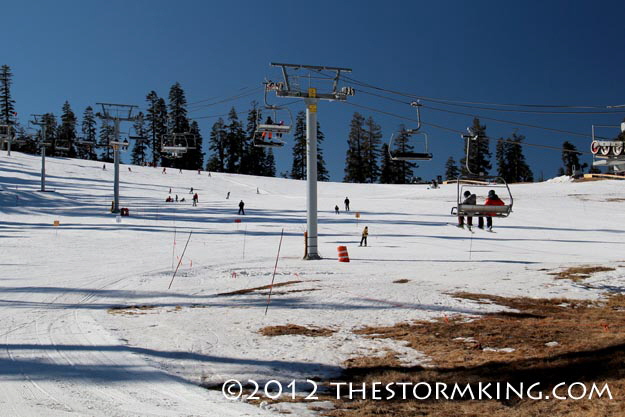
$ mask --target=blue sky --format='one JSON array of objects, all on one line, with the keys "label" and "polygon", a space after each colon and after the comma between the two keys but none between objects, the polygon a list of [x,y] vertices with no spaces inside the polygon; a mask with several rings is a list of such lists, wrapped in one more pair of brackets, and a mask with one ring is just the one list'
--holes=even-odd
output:
[{"label": "blue sky", "polygon": [[[14,74],[12,93],[21,122],[25,123],[31,113],[59,112],[67,99],[77,115],[96,102],[135,104],[145,108],[145,97],[151,89],[166,98],[172,84],[180,81],[190,103],[213,98],[226,98],[259,86],[265,78],[280,79],[278,70],[268,65],[273,62],[352,67],[352,78],[380,87],[421,96],[478,102],[579,105],[625,105],[625,24],[625,3],[621,1],[588,2],[576,1],[400,1],[232,2],[210,1],[59,1],[7,2],[3,3],[1,64],[9,64]],[[326,136],[323,148],[332,180],[342,181],[349,123],[354,110],[373,117],[382,126],[386,141],[404,120],[356,107],[347,103],[321,102],[317,117]],[[590,135],[592,124],[618,125],[625,113],[613,114],[544,115],[494,112],[457,107],[444,108],[481,116],[490,138],[512,135],[516,126],[483,119],[489,117],[548,127]],[[462,158],[462,143],[458,133],[426,126],[435,160],[420,163],[416,174],[427,179],[443,173],[447,157]],[[206,143],[216,115],[223,115],[234,105],[243,119],[252,99],[263,101],[261,94],[192,111],[188,116],[198,118]],[[561,162],[560,152],[527,146],[524,151],[536,177],[554,177]],[[588,152],[590,138],[519,127],[527,142],[559,147],[566,139]],[[406,104],[357,93],[349,102],[412,118],[415,112]],[[423,107],[422,121],[462,132],[473,117],[437,111]],[[291,150],[289,146],[276,151],[279,172],[290,170]],[[304,108],[302,103],[290,106],[293,113]],[[619,133],[608,129],[605,135]]]}]

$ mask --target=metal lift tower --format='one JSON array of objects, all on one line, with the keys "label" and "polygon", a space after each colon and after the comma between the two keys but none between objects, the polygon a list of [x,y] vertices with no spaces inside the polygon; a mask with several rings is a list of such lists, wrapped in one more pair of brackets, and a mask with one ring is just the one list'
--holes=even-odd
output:
[{"label": "metal lift tower", "polygon": [[111,213],[120,213],[119,200],[119,175],[120,147],[125,149],[129,146],[127,138],[124,142],[120,142],[120,123],[123,121],[134,121],[138,117],[132,115],[133,111],[139,106],[133,105],[103,103],[95,103],[102,107],[102,112],[97,116],[106,121],[112,120],[114,123],[114,130],[112,138],[109,138],[108,145],[113,148],[114,154],[114,200]]},{"label": "metal lift tower", "polygon": [[[306,122],[307,156],[306,160],[307,170],[307,252],[305,259],[312,260],[321,259],[318,250],[317,191],[317,104],[319,100],[340,101],[345,101],[347,97],[354,94],[353,88],[345,87],[338,90],[338,83],[341,72],[351,72],[351,69],[345,68],[277,63],[270,63],[275,67],[281,67],[284,83],[271,83],[278,97],[303,98],[306,105]],[[316,88],[310,87],[304,90],[297,81],[300,77],[309,83],[314,78],[332,82],[331,92],[318,92]],[[303,69],[309,75],[289,74]],[[323,76],[323,71],[334,72],[334,77]],[[315,73],[322,75],[322,77],[310,76]]]}]

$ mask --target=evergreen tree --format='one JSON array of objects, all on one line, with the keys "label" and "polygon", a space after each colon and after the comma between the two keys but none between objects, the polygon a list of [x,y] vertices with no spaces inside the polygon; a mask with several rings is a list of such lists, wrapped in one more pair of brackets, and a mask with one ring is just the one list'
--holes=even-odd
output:
[{"label": "evergreen tree", "polygon": [[378,160],[380,155],[380,149],[379,149],[383,135],[382,136],[381,126],[377,125],[371,116],[366,121],[364,127],[364,133],[365,137],[364,146],[364,170],[365,182],[373,183],[377,182],[380,175],[380,168],[378,164]]},{"label": "evergreen tree", "polygon": [[445,167],[446,171],[445,172],[445,178],[448,180],[453,179],[457,179],[460,174],[460,171],[457,166],[456,162],[452,156],[450,156],[447,161]]},{"label": "evergreen tree", "polygon": [[[304,111],[299,111],[296,117],[296,123],[294,135],[294,142],[292,154],[293,156],[293,161],[290,176],[291,178],[303,180],[307,178],[307,149],[306,126],[306,115]],[[329,177],[323,156],[323,150],[321,146],[325,137],[321,130],[319,122],[317,122],[317,181],[327,181]]]},{"label": "evergreen tree", "polygon": [[14,106],[15,102],[11,97],[11,88],[13,75],[8,65],[2,65],[0,68],[0,124],[5,125],[13,125],[14,123],[15,110]]},{"label": "evergreen tree", "polygon": [[46,147],[46,154],[50,149],[50,154],[54,155],[55,150],[54,145],[56,141],[58,124],[57,124],[56,117],[51,113],[47,113],[42,116],[42,120],[45,125],[45,135],[43,139],[44,142],[50,144],[50,146]]},{"label": "evergreen tree", "polygon": [[325,162],[323,156],[323,150],[321,144],[323,143],[325,136],[322,132],[320,126],[319,122],[317,122],[317,181],[329,181],[329,173],[326,167]]},{"label": "evergreen tree", "polygon": [[[411,183],[414,177],[414,169],[418,168],[418,165],[414,162],[407,160],[400,161],[394,161],[394,166],[395,178],[394,183],[399,184],[407,184]],[[401,153],[409,153],[415,151],[409,140],[410,136],[403,124],[400,127],[399,132],[394,139],[393,143],[395,148],[391,151],[395,151]]]},{"label": "evergreen tree", "polygon": [[190,131],[195,137],[195,144],[196,148],[192,150],[190,161],[191,161],[190,169],[202,169],[204,162],[204,157],[205,153],[203,151],[203,139],[197,121],[191,121]]},{"label": "evergreen tree", "polygon": [[503,178],[508,182],[534,182],[533,174],[530,168],[526,162],[522,147],[522,142],[525,138],[525,136],[514,133],[509,140],[505,149],[505,165],[507,168],[507,177]]},{"label": "evergreen tree", "polygon": [[144,139],[135,139],[131,155],[131,163],[135,165],[142,165],[145,163],[147,156],[147,130],[145,124],[144,114],[141,111],[137,116],[137,117],[133,124],[134,131],[136,136],[140,138],[146,138]]},{"label": "evergreen tree", "polygon": [[224,121],[221,117],[213,124],[209,141],[209,148],[213,153],[208,162],[206,170],[220,172],[225,172],[226,156],[225,157],[226,149],[226,143],[227,133]]},{"label": "evergreen tree", "polygon": [[[59,151],[55,149],[55,154],[74,158],[77,156],[76,145],[76,131],[77,119],[71,108],[70,104],[67,100],[62,107],[61,122],[60,126],[58,127],[57,140],[62,140],[65,146],[67,146],[68,150]],[[56,141],[53,147],[56,148]]]},{"label": "evergreen tree", "polygon": [[264,166],[264,171],[263,175],[265,176],[272,177],[276,177],[276,168],[274,155],[272,149],[268,149],[267,155]]},{"label": "evergreen tree", "polygon": [[346,161],[344,182],[362,183],[366,181],[366,173],[364,167],[365,155],[364,150],[365,136],[363,127],[365,122],[364,117],[357,112],[355,112],[350,123],[350,131],[348,137],[348,148],[346,154]]},{"label": "evergreen tree", "polygon": [[261,111],[256,100],[251,103],[252,107],[248,112],[246,130],[245,128],[246,140],[243,145],[243,155],[241,164],[242,166],[241,173],[252,175],[265,175],[264,169],[266,162],[267,154],[264,147],[256,146],[253,145],[254,137],[257,127],[262,116]]},{"label": "evergreen tree", "polygon": [[394,161],[390,157],[388,144],[383,143],[381,149],[381,156],[380,183],[385,184],[390,184],[394,183],[397,176],[395,170]]},{"label": "evergreen tree", "polygon": [[94,112],[92,107],[88,105],[83,114],[81,129],[83,140],[88,143],[79,146],[78,149],[79,158],[91,160],[97,160],[97,155],[95,151],[95,147],[97,136],[97,123]]},{"label": "evergreen tree", "polygon": [[506,182],[509,182],[511,176],[510,173],[510,168],[506,157],[508,152],[509,144],[503,138],[499,138],[497,143],[496,148],[495,158],[497,162],[497,170],[498,176],[502,177]]},{"label": "evergreen tree", "polygon": [[292,155],[293,159],[290,173],[290,177],[294,179],[302,180],[306,179],[306,116],[304,111],[300,111],[296,116],[295,125],[293,136],[293,144]]},{"label": "evergreen tree", "polygon": [[174,159],[170,165],[181,169],[190,169],[194,170],[202,167],[203,163],[202,141],[199,132],[199,128],[196,128],[196,132],[191,133],[191,125],[187,116],[187,103],[184,91],[177,81],[170,89],[169,96],[169,102],[168,125],[170,133],[181,134],[189,134],[186,144],[189,148],[183,154],[181,158]]},{"label": "evergreen tree", "polygon": [[565,141],[562,146],[562,159],[564,166],[561,172],[564,172],[564,175],[572,176],[575,169],[580,169],[580,165],[579,156],[581,153],[577,151],[576,147],[571,142]]},{"label": "evergreen tree", "polygon": [[115,132],[114,126],[106,120],[102,119],[100,128],[99,135],[98,147],[104,150],[100,159],[105,162],[113,162],[112,151],[111,147],[109,146],[109,142],[113,137]]},{"label": "evergreen tree", "polygon": [[245,133],[239,120],[236,110],[232,107],[228,115],[228,124],[226,128],[225,155],[225,168],[226,172],[235,173],[239,173],[241,168],[241,160],[243,156],[243,144],[245,140]]},{"label": "evergreen tree", "polygon": [[155,91],[151,91],[146,97],[148,104],[147,114],[145,118],[147,123],[148,146],[149,146],[152,156],[152,163],[155,167],[162,158],[161,145],[162,136],[167,134],[167,108],[164,99],[158,97]]},{"label": "evergreen tree", "polygon": [[[488,175],[489,171],[492,167],[489,160],[491,153],[489,149],[489,139],[486,134],[486,125],[480,125],[479,118],[474,118],[471,130],[477,137],[477,139],[471,142],[469,158],[469,163],[470,171],[478,175]],[[466,156],[461,159],[461,171],[463,176],[467,176],[471,175],[466,166]],[[466,151],[466,141],[470,139],[465,139],[464,148]]]}]

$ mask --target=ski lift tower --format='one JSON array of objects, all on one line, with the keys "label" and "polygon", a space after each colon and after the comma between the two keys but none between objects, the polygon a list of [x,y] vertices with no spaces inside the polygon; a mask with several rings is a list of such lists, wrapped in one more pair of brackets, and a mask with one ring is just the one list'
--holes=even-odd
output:
[{"label": "ski lift tower", "polygon": [[41,149],[41,186],[40,191],[45,193],[45,165],[46,147],[52,144],[47,140],[46,131],[46,127],[49,122],[49,118],[54,118],[54,115],[50,114],[44,115],[36,114],[32,114],[33,120],[30,121],[31,124],[40,126],[40,132],[39,145]]},{"label": "ski lift tower", "polygon": [[[272,66],[281,68],[284,82],[274,83],[268,82],[267,87],[275,91],[277,97],[298,98],[304,99],[306,106],[306,130],[307,156],[306,160],[307,174],[307,252],[304,259],[311,260],[322,259],[318,253],[317,210],[317,104],[319,100],[340,101],[345,101],[348,96],[354,95],[354,89],[349,87],[337,88],[341,72],[351,73],[351,69],[345,68],[277,63],[271,63]],[[331,91],[327,93],[317,91],[317,88],[310,87],[312,79],[332,82]],[[300,79],[308,83],[309,87],[305,89],[301,88]],[[323,71],[334,73],[333,77],[326,76]],[[307,74],[300,74],[295,71],[305,70]]]},{"label": "ski lift tower", "polygon": [[139,107],[134,105],[103,103],[95,103],[101,106],[102,112],[98,113],[98,117],[106,121],[112,120],[114,123],[114,131],[112,136],[109,140],[108,146],[112,147],[114,152],[114,200],[111,213],[120,213],[119,200],[119,171],[120,155],[119,157],[120,148],[127,149],[128,145],[128,140],[120,141],[120,123],[123,121],[134,121],[138,117],[132,115],[133,111]]}]

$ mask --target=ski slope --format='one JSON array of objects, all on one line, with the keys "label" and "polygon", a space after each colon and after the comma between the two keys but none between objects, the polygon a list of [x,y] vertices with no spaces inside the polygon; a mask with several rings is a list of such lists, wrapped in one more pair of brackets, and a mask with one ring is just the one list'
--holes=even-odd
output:
[{"label": "ski slope", "polygon": [[[424,185],[395,185],[319,183],[319,261],[302,261],[306,215],[306,183],[293,180],[179,170],[143,167],[121,168],[120,204],[131,211],[120,223],[108,212],[112,198],[113,165],[54,157],[46,159],[48,193],[40,193],[40,157],[14,153],[0,158],[0,406],[6,416],[252,416],[276,415],[275,409],[226,400],[219,391],[200,388],[200,384],[215,385],[231,379],[287,382],[315,377],[331,378],[340,374],[342,362],[351,357],[397,351],[406,365],[427,363],[427,357],[397,342],[366,339],[351,332],[355,328],[458,314],[476,315],[499,307],[451,297],[453,292],[464,291],[512,296],[596,298],[625,284],[619,265],[624,258],[623,184],[617,181],[574,183],[566,181],[513,185],[514,211],[509,219],[494,219],[494,233],[468,231],[449,226],[457,221],[449,213],[456,200],[456,186],[447,185],[433,191]],[[547,273],[582,264],[613,266],[618,269],[590,277],[593,288],[566,280],[555,280]],[[266,337],[257,332],[265,326],[291,324],[335,329],[333,336],[312,338],[294,335]],[[274,288],[267,314],[267,291],[226,294],[271,284],[281,233],[283,237],[275,283],[297,282]],[[338,263],[336,247],[346,245],[352,262]],[[363,226],[369,226],[369,247],[357,247]],[[170,189],[186,202],[165,203]],[[199,206],[192,208],[190,186],[199,194]],[[306,408],[286,404],[298,415],[307,415]],[[237,216],[239,200],[245,201],[246,216]],[[351,213],[342,211],[345,196],[351,200]],[[180,269],[169,290],[173,270],[180,260]],[[410,280],[404,284],[392,283],[400,279]],[[186,253],[179,261],[188,238]]]}]

